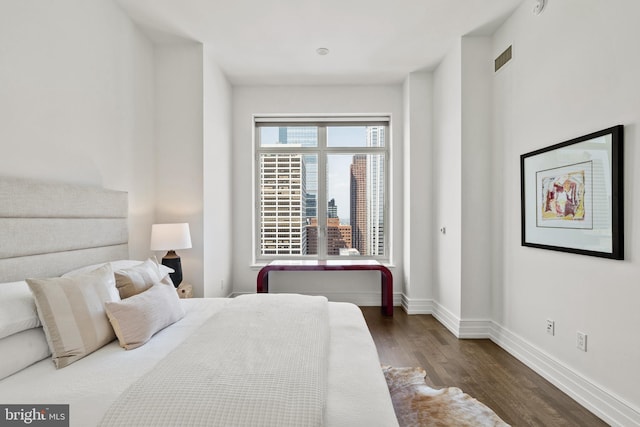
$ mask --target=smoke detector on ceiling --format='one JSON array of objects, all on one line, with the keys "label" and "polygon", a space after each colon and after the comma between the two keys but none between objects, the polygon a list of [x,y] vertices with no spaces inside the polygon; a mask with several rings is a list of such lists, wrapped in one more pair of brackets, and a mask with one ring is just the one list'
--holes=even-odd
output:
[{"label": "smoke detector on ceiling", "polygon": [[546,0],[535,0],[535,4],[533,10],[534,15],[539,15],[544,9],[546,4]]}]

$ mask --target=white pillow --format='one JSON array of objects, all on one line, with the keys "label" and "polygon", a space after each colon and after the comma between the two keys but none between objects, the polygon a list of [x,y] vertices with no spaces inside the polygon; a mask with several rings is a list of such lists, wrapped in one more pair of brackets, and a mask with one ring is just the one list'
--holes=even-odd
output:
[{"label": "white pillow", "polygon": [[105,309],[121,346],[129,351],[146,343],[154,334],[184,317],[185,313],[174,286],[163,284],[155,284],[145,291],[120,301],[105,303]]},{"label": "white pillow", "polygon": [[75,276],[44,279],[26,279],[33,293],[38,311],[56,367],[61,368],[70,364],[93,352],[115,339],[115,335],[106,315],[104,306],[105,302],[120,300],[115,284],[115,279],[112,269],[108,264],[89,273]]},{"label": "white pillow", "polygon": [[125,299],[145,291],[155,284],[162,283],[173,286],[168,270],[172,270],[163,265],[159,265],[155,259],[149,258],[143,263],[127,268],[115,271],[116,286],[119,292],[121,299]]},{"label": "white pillow", "polygon": [[[154,260],[158,266],[159,269],[164,283],[174,285],[169,275],[170,273],[174,273],[176,271],[175,270],[160,263],[157,263],[157,259],[156,261],[154,257]],[[167,276],[170,283],[166,282]]]},{"label": "white pillow", "polygon": [[[75,276],[79,274],[85,274],[95,270],[107,264],[106,262],[102,262],[104,263],[95,264],[78,268],[70,271],[62,275],[62,277],[66,277]],[[132,267],[136,265],[142,264],[143,261],[133,260],[118,260],[116,261],[107,262],[111,265],[113,271],[118,271],[116,270]]]},{"label": "white pillow", "polygon": [[[117,260],[106,263],[95,264],[78,268],[70,271],[62,275],[61,277],[68,277],[87,273],[92,271],[107,264],[110,264],[114,272],[142,265],[146,261],[132,260]],[[169,274],[175,272],[175,270],[162,264],[159,264],[155,256],[147,260],[155,263],[160,273],[161,281],[168,284],[172,284]]]},{"label": "white pillow", "polygon": [[26,282],[24,281],[14,282],[0,284],[0,339],[25,330],[41,326],[33,296]]},{"label": "white pillow", "polygon": [[38,327],[19,332],[10,336],[0,339],[0,353],[2,356],[2,363],[0,363],[0,380],[21,370],[49,356],[51,353],[42,327]]}]

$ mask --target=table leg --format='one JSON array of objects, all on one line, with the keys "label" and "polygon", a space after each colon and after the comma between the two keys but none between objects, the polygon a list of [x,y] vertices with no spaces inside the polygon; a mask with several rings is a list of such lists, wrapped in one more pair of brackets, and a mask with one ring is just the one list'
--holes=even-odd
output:
[{"label": "table leg", "polygon": [[268,279],[269,271],[266,267],[262,269],[261,269],[258,275],[257,280],[257,293],[268,293]]},{"label": "table leg", "polygon": [[381,305],[382,313],[387,316],[393,316],[393,278],[391,273],[388,269],[384,268],[380,270],[381,274],[381,286],[382,284],[381,297],[382,298]]}]

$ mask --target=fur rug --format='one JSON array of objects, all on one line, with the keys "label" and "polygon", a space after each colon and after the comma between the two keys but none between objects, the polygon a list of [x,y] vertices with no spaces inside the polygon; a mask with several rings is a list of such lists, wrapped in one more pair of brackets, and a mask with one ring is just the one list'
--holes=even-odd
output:
[{"label": "fur rug", "polygon": [[501,426],[509,426],[489,408],[458,388],[452,387],[435,390],[425,384],[426,371],[421,368],[395,368],[383,365],[383,371],[389,388],[397,418],[401,427],[454,426],[458,427]]}]

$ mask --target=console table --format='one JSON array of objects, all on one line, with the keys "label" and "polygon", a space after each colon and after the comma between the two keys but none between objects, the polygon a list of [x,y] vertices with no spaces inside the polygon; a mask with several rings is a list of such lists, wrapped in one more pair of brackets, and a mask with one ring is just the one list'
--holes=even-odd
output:
[{"label": "console table", "polygon": [[268,293],[268,276],[271,271],[379,271],[381,274],[381,308],[384,315],[393,316],[393,279],[391,271],[386,267],[374,260],[328,260],[324,261],[312,260],[275,260],[266,265],[259,271],[257,279],[257,293]]}]

